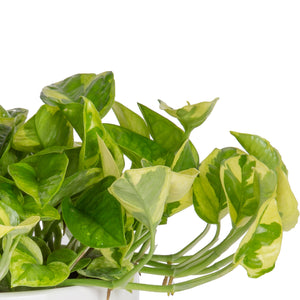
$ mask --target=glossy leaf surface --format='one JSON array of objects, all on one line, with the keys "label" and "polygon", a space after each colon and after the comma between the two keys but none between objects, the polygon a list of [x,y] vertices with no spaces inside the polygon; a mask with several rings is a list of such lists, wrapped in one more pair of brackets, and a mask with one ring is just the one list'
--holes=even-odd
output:
[{"label": "glossy leaf surface", "polygon": [[84,138],[82,147],[80,155],[81,159],[81,168],[86,169],[94,167],[102,167],[102,156],[105,155],[98,147],[101,146],[101,142],[99,146],[99,137],[103,140],[106,146],[109,150],[120,172],[124,169],[124,162],[123,155],[119,148],[107,132],[102,123],[101,119],[97,110],[93,103],[86,98],[84,98],[85,102],[84,107]]},{"label": "glossy leaf surface", "polygon": [[106,248],[122,246],[126,244],[124,233],[123,213],[122,208],[119,203],[107,190],[114,180],[114,177],[106,177],[100,182],[84,192],[74,204],[69,198],[65,198],[62,204],[63,217],[69,229],[76,239],[87,246],[95,248]]},{"label": "glossy leaf surface", "polygon": [[105,116],[113,104],[114,101],[115,89],[114,77],[112,72],[105,72],[100,74],[77,74],[67,78],[62,81],[55,83],[44,88],[41,93],[41,99],[47,104],[60,106],[66,104],[75,103],[79,103],[83,100],[81,100],[82,95],[91,101],[99,112],[101,117]]},{"label": "glossy leaf surface", "polygon": [[12,145],[14,149],[21,151],[30,152],[37,152],[45,148],[53,146],[73,146],[73,129],[70,124],[59,109],[56,107],[52,107],[48,105],[43,105],[34,116],[21,126],[17,130],[13,137]]},{"label": "glossy leaf surface", "polygon": [[105,124],[105,127],[114,140],[119,146],[122,150],[126,156],[132,160],[136,166],[141,167],[141,159],[146,159],[154,164],[158,161],[162,162],[161,160],[165,157],[165,153],[164,149],[159,146],[156,142],[134,132],[122,127],[115,125],[109,124]]},{"label": "glossy leaf surface", "polygon": [[55,286],[66,279],[69,275],[69,269],[65,263],[59,262],[53,262],[47,265],[43,265],[42,254],[39,248],[31,238],[23,236],[20,241],[12,256],[10,265],[11,281],[11,286],[14,287],[20,286],[35,287],[42,287]]},{"label": "glossy leaf surface", "polygon": [[18,163],[9,166],[9,173],[15,181],[17,186],[26,193],[34,198],[38,205],[42,207],[49,202],[58,191],[63,182],[68,163],[68,157],[63,153],[50,153],[46,154],[37,154],[29,157]]}]

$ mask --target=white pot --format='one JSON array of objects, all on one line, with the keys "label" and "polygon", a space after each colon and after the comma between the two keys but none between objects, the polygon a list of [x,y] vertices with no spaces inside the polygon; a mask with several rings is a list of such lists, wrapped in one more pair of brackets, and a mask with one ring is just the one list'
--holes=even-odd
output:
[{"label": "white pot", "polygon": [[[84,299],[89,300],[106,300],[107,294],[107,289],[104,288],[94,287],[72,286],[74,287],[66,287],[49,289],[32,291],[18,292],[14,292],[0,293],[0,299],[3,300],[64,300],[69,299],[76,300],[80,300]],[[113,290],[111,293],[110,300],[139,300],[139,295],[138,291],[134,291],[131,293],[125,290]]]}]

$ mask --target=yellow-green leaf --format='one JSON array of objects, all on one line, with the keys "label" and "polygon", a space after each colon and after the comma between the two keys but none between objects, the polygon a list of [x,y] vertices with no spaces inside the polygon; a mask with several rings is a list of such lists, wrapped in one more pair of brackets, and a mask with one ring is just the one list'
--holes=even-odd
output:
[{"label": "yellow-green leaf", "polygon": [[280,215],[282,220],[283,230],[287,231],[293,228],[297,224],[299,215],[298,204],[294,194],[291,189],[290,185],[288,181],[287,174],[280,168],[277,173],[278,181],[277,194],[276,198]]},{"label": "yellow-green leaf", "polygon": [[242,240],[235,254],[234,261],[242,265],[247,271],[249,277],[258,277],[270,271],[274,268],[276,260],[280,252],[282,237],[282,227],[277,205],[275,198],[267,200],[262,206],[261,206],[256,219]]}]

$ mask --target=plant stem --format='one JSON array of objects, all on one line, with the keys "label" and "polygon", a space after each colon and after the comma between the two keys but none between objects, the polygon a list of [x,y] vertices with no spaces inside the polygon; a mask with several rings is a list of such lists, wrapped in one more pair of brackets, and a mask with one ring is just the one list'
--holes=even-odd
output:
[{"label": "plant stem", "polygon": [[143,267],[151,258],[155,250],[155,233],[150,231],[151,235],[150,242],[150,248],[148,253],[141,259],[137,265],[121,278],[113,282],[113,287],[121,287],[121,288],[125,287],[128,282],[133,278],[135,274],[140,272],[140,271]]},{"label": "plant stem", "polygon": [[70,272],[78,262],[86,253],[90,248],[91,247],[85,246],[84,246],[79,253],[78,253],[76,258],[72,261],[71,262],[69,265],[69,266]]}]

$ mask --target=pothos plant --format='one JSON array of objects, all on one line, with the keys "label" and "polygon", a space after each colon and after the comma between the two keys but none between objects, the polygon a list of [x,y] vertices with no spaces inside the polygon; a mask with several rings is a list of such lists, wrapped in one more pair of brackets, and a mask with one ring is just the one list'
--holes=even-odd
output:
[{"label": "pothos plant", "polygon": [[[160,108],[181,123],[182,130],[169,119],[140,103],[141,116],[115,100],[115,85],[112,71],[99,74],[78,74],[44,88],[40,95],[44,103],[36,113],[27,121],[27,109],[0,109],[0,228],[1,248],[0,269],[1,291],[77,285],[91,285],[105,287],[110,291],[115,288],[173,293],[194,287],[223,276],[241,264],[250,277],[258,277],[272,270],[280,250],[283,231],[292,229],[297,223],[298,215],[297,202],[290,188],[287,169],[278,151],[265,139],[256,135],[231,132],[245,150],[232,147],[214,150],[200,163],[197,150],[189,138],[192,131],[203,123],[211,113],[217,101],[188,104],[179,109],[173,109],[160,100]],[[193,205],[195,213],[207,224],[198,236],[180,251],[166,255],[156,253],[155,235],[160,226],[168,226],[168,218]],[[131,281],[136,273],[150,273],[162,278],[162,285]],[[219,241],[222,220],[227,214],[231,220],[232,228],[223,240]],[[196,246],[211,229],[215,230],[213,240],[198,250]],[[114,113],[120,125],[106,124],[103,119],[111,109]],[[132,163],[130,169],[124,171],[124,156]],[[224,254],[236,242],[234,253]]]}]

